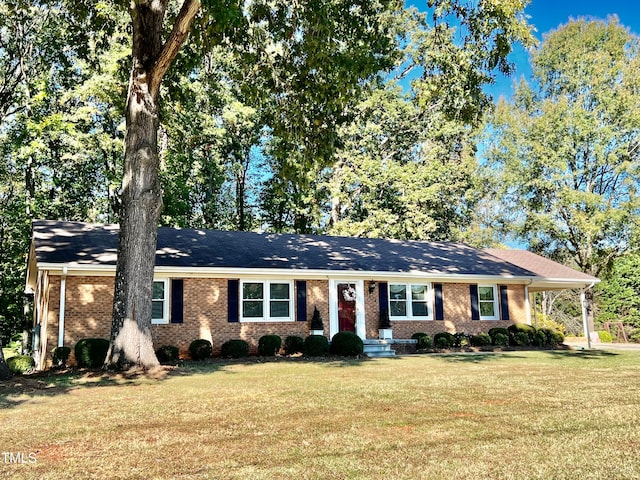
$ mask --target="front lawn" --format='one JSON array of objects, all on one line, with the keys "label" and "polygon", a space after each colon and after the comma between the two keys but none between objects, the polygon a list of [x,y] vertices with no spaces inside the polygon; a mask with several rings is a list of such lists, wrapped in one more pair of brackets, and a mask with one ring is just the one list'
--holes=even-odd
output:
[{"label": "front lawn", "polygon": [[314,362],[285,360],[188,364],[158,379],[84,372],[20,378],[0,387],[1,452],[10,452],[13,456],[0,455],[0,477],[14,479],[106,478],[121,479],[440,479],[444,478],[559,479],[640,478],[640,352],[607,352],[542,351],[430,356],[419,355],[388,359]]}]

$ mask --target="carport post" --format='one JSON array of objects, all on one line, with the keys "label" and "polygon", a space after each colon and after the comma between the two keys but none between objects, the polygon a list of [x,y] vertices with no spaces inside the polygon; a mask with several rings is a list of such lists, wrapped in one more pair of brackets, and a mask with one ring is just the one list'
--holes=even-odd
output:
[{"label": "carport post", "polygon": [[583,323],[585,336],[587,340],[588,349],[591,349],[591,344],[589,328],[588,322],[586,294],[585,293],[586,289],[583,288],[580,295],[582,311]]}]

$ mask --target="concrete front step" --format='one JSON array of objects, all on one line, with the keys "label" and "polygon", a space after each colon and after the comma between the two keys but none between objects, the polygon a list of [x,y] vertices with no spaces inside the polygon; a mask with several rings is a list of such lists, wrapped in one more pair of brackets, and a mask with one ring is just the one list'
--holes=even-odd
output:
[{"label": "concrete front step", "polygon": [[390,343],[386,340],[367,339],[363,341],[364,347],[364,354],[369,357],[375,358],[386,357],[395,357],[395,350],[391,349]]}]

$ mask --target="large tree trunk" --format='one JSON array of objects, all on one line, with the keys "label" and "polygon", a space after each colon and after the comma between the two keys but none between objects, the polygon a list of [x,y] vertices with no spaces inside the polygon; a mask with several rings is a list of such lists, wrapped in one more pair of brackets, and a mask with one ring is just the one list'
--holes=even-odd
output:
[{"label": "large tree trunk", "polygon": [[159,162],[157,143],[157,135],[159,124],[159,95],[162,79],[185,39],[191,23],[200,5],[199,0],[185,0],[169,38],[163,46],[162,40],[163,26],[168,0],[132,0],[131,11],[133,33],[132,66],[125,117],[127,129],[125,140],[125,157],[122,187],[122,206],[120,222],[120,235],[115,283],[110,347],[105,362],[106,368],[123,368],[127,366],[150,368],[159,365],[154,351],[151,328],[152,291],[156,249],[157,227],[162,207],[162,194],[158,176]]}]

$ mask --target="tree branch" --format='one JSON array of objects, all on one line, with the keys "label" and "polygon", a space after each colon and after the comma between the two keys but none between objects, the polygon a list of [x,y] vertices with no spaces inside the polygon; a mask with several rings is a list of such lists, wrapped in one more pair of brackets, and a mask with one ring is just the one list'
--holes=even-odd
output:
[{"label": "tree branch", "polygon": [[201,5],[200,0],[185,0],[177,17],[170,35],[157,58],[150,73],[149,85],[150,91],[153,95],[157,94],[163,78],[187,37],[192,23]]}]

